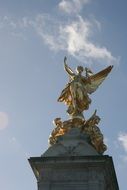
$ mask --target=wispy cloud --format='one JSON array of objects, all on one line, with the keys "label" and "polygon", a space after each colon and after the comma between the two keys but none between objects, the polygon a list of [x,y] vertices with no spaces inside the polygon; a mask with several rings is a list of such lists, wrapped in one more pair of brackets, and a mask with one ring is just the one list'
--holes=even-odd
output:
[{"label": "wispy cloud", "polygon": [[109,145],[109,138],[104,136],[104,142],[108,147]]},{"label": "wispy cloud", "polygon": [[0,112],[0,130],[1,130],[5,129],[8,125],[8,120],[9,122],[8,117],[7,113],[3,112]]},{"label": "wispy cloud", "polygon": [[[81,62],[86,63],[92,63],[97,60],[98,61],[103,61],[103,63],[112,64],[118,62],[118,59],[114,57],[110,51],[105,47],[100,45],[98,45],[92,40],[93,36],[95,30],[100,30],[100,24],[95,18],[91,19],[83,19],[83,17],[79,16],[80,15],[75,16],[75,19],[71,19],[67,22],[56,19],[48,14],[39,14],[34,17],[35,18],[24,17],[20,19],[16,20],[5,17],[4,18],[0,20],[0,26],[3,27],[10,27],[11,29],[10,31],[12,36],[21,37],[23,38],[24,31],[31,30],[35,30],[36,34],[41,37],[42,41],[52,50],[59,52],[60,51],[64,51],[68,54],[71,55]],[[24,39],[27,37],[25,35]],[[26,35],[28,35],[28,31],[27,33]]]},{"label": "wispy cloud", "polygon": [[91,39],[90,39],[93,33],[95,25],[97,27],[98,27],[95,22],[95,18],[93,21],[85,20],[80,16],[76,17],[75,21],[71,21],[67,23],[56,22],[54,19],[54,21],[43,17],[44,16],[38,15],[37,19],[36,20],[33,25],[38,34],[39,34],[45,43],[52,49],[56,51],[60,51],[63,50],[67,52],[69,54],[73,56],[77,59],[82,62],[86,62],[88,63],[93,61],[94,60],[103,60],[108,63],[118,62],[117,61],[117,60],[106,47],[102,47],[93,43]]},{"label": "wispy cloud", "polygon": [[79,13],[83,7],[83,5],[87,4],[91,1],[89,0],[62,0],[59,4],[58,6],[60,10],[66,13],[70,14],[75,13]]},{"label": "wispy cloud", "polygon": [[118,136],[118,140],[121,144],[123,147],[126,153],[127,151],[127,133],[120,133]]},{"label": "wispy cloud", "polygon": [[123,132],[125,133],[120,133],[118,136],[118,140],[122,146],[125,152],[125,154],[121,156],[124,161],[127,161],[127,133]]}]

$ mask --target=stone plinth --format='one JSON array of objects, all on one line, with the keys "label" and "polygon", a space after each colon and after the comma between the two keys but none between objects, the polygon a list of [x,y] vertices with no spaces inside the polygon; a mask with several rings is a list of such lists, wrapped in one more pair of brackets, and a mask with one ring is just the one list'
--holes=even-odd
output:
[{"label": "stone plinth", "polygon": [[57,143],[49,148],[41,157],[33,157],[29,159],[30,164],[37,179],[38,185],[38,190],[119,190],[118,185],[114,168],[112,158],[107,155],[103,156],[98,154],[96,150],[89,144],[89,137],[81,133],[79,129],[72,129],[69,133],[59,138]]},{"label": "stone plinth", "polygon": [[119,190],[118,185],[113,164],[112,158],[106,155],[107,156],[100,155],[90,144],[89,140],[89,136],[83,135],[79,129],[75,129],[73,128],[70,132],[58,138],[57,143],[49,147],[47,151],[40,157],[33,157],[29,159],[30,164],[37,179],[38,185],[38,190]]},{"label": "stone plinth", "polygon": [[29,159],[29,161],[31,165],[38,182],[38,190],[119,190],[116,177],[112,160],[112,158],[108,156],[69,156],[71,157],[65,156],[67,157],[34,157]]},{"label": "stone plinth", "polygon": [[87,134],[83,134],[80,129],[76,128],[72,128],[68,133],[62,136],[59,136],[57,140],[57,143],[49,147],[47,151],[42,155],[42,157],[46,157],[53,156],[51,157],[58,156],[82,156],[95,155],[99,155],[99,154],[90,143],[90,140],[88,135]]}]

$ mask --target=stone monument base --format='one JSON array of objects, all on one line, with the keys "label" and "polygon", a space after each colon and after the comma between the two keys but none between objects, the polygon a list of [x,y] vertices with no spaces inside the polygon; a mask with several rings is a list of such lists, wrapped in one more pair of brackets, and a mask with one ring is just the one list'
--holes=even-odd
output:
[{"label": "stone monument base", "polygon": [[29,159],[29,161],[31,165],[38,182],[38,190],[119,190],[118,186],[114,168],[112,158],[106,155],[107,156],[81,156],[59,157],[33,157]]},{"label": "stone monument base", "polygon": [[41,157],[31,157],[29,160],[30,164],[37,179],[38,183],[38,190],[119,190],[115,172],[112,159],[109,155],[100,155],[89,143],[89,139],[86,135],[81,133],[79,129],[72,129],[69,133],[58,138],[57,143],[50,147],[48,149]]}]

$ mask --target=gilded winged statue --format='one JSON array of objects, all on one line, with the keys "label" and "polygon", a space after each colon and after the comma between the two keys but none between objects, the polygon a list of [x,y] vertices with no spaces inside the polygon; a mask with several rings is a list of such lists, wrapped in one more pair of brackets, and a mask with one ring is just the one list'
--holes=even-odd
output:
[{"label": "gilded winged statue", "polygon": [[[83,111],[89,109],[89,106],[91,102],[91,100],[89,96],[89,94],[91,94],[96,91],[96,90],[99,86],[105,79],[110,72],[112,70],[113,66],[109,66],[103,70],[95,74],[89,69],[87,68],[84,69],[82,66],[78,66],[76,69],[76,73],[72,71],[72,70],[67,64],[67,59],[65,56],[64,61],[64,68],[67,73],[68,73],[69,77],[69,81],[68,83],[62,91],[60,96],[58,99],[59,102],[63,102],[68,106],[68,110],[66,111],[70,114],[68,115],[75,116],[82,115]],[[82,73],[85,69],[85,76],[82,75]]]}]

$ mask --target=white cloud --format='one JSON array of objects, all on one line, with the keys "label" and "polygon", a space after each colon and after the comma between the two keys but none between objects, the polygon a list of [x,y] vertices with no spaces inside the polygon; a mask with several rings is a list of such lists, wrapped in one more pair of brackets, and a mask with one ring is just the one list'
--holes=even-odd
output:
[{"label": "white cloud", "polygon": [[120,133],[118,137],[118,141],[120,142],[123,147],[126,153],[127,151],[127,133]]},{"label": "white cloud", "polygon": [[90,2],[90,0],[63,0],[58,4],[60,5],[58,5],[60,10],[69,14],[75,13],[79,13],[81,10],[84,4],[86,4]]},{"label": "white cloud", "polygon": [[17,25],[15,21],[9,17],[7,16],[3,16],[5,17],[0,17],[0,28],[9,27],[12,29],[16,29]]},{"label": "white cloud", "polygon": [[91,40],[93,36],[92,36],[95,30],[96,32],[96,28],[100,30],[100,23],[94,18],[90,20],[85,20],[80,16],[79,15],[67,22],[62,22],[58,20],[55,20],[54,18],[47,14],[41,14],[37,15],[33,18],[24,17],[20,19],[16,20],[6,17],[3,18],[0,23],[3,26],[8,27],[7,30],[10,26],[10,31],[13,36],[17,37],[21,37],[25,39],[27,38],[22,36],[25,34],[27,35],[29,34],[24,32],[31,30],[35,30],[36,34],[39,35],[44,43],[49,46],[50,49],[56,51],[64,51],[70,55],[71,55],[81,62],[86,63],[91,63],[97,60],[98,61],[102,61],[105,65],[105,63],[112,64],[118,62],[118,61],[106,47],[103,47],[99,45],[97,45]]},{"label": "white cloud", "polygon": [[44,16],[38,15],[38,16],[35,21],[33,26],[37,32],[48,46],[52,49],[56,51],[60,51],[63,50],[67,52],[69,54],[73,56],[80,61],[89,63],[93,61],[94,60],[102,60],[108,63],[112,63],[117,61],[117,59],[116,58],[112,56],[111,52],[105,47],[103,47],[99,46],[92,42],[90,38],[94,30],[94,27],[96,26],[95,19],[93,21],[85,20],[80,16],[77,16],[76,20],[68,23],[56,23],[56,21],[50,20],[49,16],[48,19]]},{"label": "white cloud", "polygon": [[104,135],[104,142],[108,147],[109,145],[109,141],[108,137],[105,137]]},{"label": "white cloud", "polygon": [[8,125],[8,117],[7,113],[3,112],[0,112],[0,130],[1,130],[5,129]]}]

